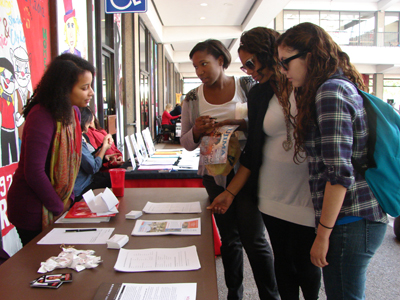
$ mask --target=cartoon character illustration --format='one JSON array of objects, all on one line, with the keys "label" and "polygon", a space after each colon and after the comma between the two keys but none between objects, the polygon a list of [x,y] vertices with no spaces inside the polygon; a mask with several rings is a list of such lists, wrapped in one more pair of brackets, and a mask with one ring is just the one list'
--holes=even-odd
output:
[{"label": "cartoon character illustration", "polygon": [[14,69],[12,63],[7,59],[1,56],[0,61],[0,102],[1,124],[1,139],[2,161],[2,166],[10,165],[10,153],[11,155],[11,162],[18,162],[17,150],[17,146],[15,133],[14,108],[14,96],[15,86]]},{"label": "cartoon character illustration", "polygon": [[66,37],[65,41],[70,49],[65,50],[63,53],[71,53],[81,57],[81,52],[77,49],[76,48],[78,36],[79,28],[77,20],[75,16],[75,9],[73,9],[72,4],[72,0],[64,0],[64,5],[65,11],[64,20],[65,24],[64,29],[64,33]]},{"label": "cartoon character illustration", "polygon": [[20,140],[22,137],[22,133],[24,118],[22,115],[23,108],[26,104],[28,98],[29,99],[31,95],[31,91],[29,89],[29,84],[31,81],[31,74],[30,70],[29,57],[27,52],[23,47],[19,47],[14,50],[10,48],[11,61],[13,62],[15,79],[18,84],[18,88],[16,89],[16,93],[18,101],[16,106],[18,111],[15,114],[15,119],[19,134],[18,133]]}]

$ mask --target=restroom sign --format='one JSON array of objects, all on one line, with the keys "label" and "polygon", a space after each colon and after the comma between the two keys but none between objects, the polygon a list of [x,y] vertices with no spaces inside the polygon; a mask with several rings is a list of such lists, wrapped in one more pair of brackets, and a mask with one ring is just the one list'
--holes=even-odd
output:
[{"label": "restroom sign", "polygon": [[106,13],[110,14],[119,13],[140,13],[147,12],[147,1],[149,0],[105,0],[106,4],[105,7]]}]

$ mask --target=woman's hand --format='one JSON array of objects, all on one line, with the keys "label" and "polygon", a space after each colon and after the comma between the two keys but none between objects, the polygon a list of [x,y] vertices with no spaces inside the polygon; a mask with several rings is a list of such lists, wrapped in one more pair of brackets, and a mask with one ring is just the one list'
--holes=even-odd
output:
[{"label": "woman's hand", "polygon": [[329,237],[323,237],[317,234],[316,238],[311,249],[310,254],[311,262],[316,266],[322,268],[329,264],[326,260],[326,256],[329,248]]},{"label": "woman's hand", "polygon": [[122,157],[119,153],[113,153],[115,154],[105,155],[105,159],[111,163],[111,164],[119,166],[123,165],[124,161]]},{"label": "woman's hand", "polygon": [[207,209],[212,210],[213,213],[219,214],[223,214],[228,210],[234,199],[234,196],[228,192],[224,191],[214,199],[210,206],[207,207]]},{"label": "woman's hand", "polygon": [[208,132],[212,131],[213,127],[214,129],[215,120],[209,116],[201,116],[197,118],[196,118],[194,127],[193,128],[193,137],[195,142],[198,142],[200,139],[202,137]]},{"label": "woman's hand", "polygon": [[111,135],[112,134],[108,134],[104,137],[103,142],[103,148],[106,150],[110,149],[113,143],[113,139]]}]

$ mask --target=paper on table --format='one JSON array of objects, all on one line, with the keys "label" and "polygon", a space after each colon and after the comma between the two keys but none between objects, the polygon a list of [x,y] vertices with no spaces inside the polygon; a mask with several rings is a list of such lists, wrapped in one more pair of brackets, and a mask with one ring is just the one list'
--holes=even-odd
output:
[{"label": "paper on table", "polygon": [[151,299],[156,300],[177,300],[185,299],[195,300],[196,298],[197,283],[191,283],[149,284],[145,284],[123,283],[120,289],[120,293],[118,295],[115,299],[124,300],[132,300],[130,299],[144,300],[148,299],[148,295],[152,295]]},{"label": "paper on table", "polygon": [[201,209],[200,202],[198,201],[196,202],[182,202],[166,203],[168,202],[159,203],[147,202],[147,203],[143,209],[144,212],[149,213],[201,213]]},{"label": "paper on table", "polygon": [[165,159],[157,158],[150,158],[148,159],[141,164],[144,165],[173,165],[178,160],[175,158],[163,158]]},{"label": "paper on table", "polygon": [[53,228],[49,233],[40,240],[37,244],[41,245],[64,244],[106,244],[106,242],[110,237],[115,228],[96,228],[96,231],[70,232],[64,232],[69,229],[75,230],[80,229],[88,229],[86,228]]},{"label": "paper on table", "polygon": [[152,235],[165,235],[169,234],[180,235],[201,235],[201,218],[193,218],[195,219],[173,220],[142,220],[140,219],[136,221],[135,226],[132,232],[132,235],[143,235],[147,236]]},{"label": "paper on table", "polygon": [[154,170],[172,170],[173,166],[171,165],[143,165],[143,164],[137,168],[141,171]]},{"label": "paper on table", "polygon": [[197,283],[181,283],[153,284],[131,283],[107,283],[103,282],[98,288],[93,300],[103,300],[110,299],[129,300],[133,299],[138,300],[148,300],[150,294],[152,300],[195,300],[196,298]]},{"label": "paper on table", "polygon": [[135,272],[158,271],[180,271],[197,270],[201,268],[197,253],[196,246],[188,246],[190,247],[176,248],[155,248],[131,250],[124,249],[120,249],[116,263],[114,267],[115,270],[123,272]]}]

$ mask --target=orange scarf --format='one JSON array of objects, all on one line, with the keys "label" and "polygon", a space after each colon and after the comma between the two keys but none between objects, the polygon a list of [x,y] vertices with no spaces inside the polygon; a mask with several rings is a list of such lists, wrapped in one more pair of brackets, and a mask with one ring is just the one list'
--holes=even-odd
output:
[{"label": "orange scarf", "polygon": [[[74,116],[73,123],[67,126],[63,126],[61,122],[57,122],[57,127],[52,148],[50,166],[50,180],[56,192],[63,202],[64,204],[64,208],[66,208],[73,190],[76,178],[78,174],[80,166],[82,150],[82,135],[79,118],[77,113],[73,108]],[[53,223],[53,213],[49,211],[43,205],[42,224],[42,230]]]}]

